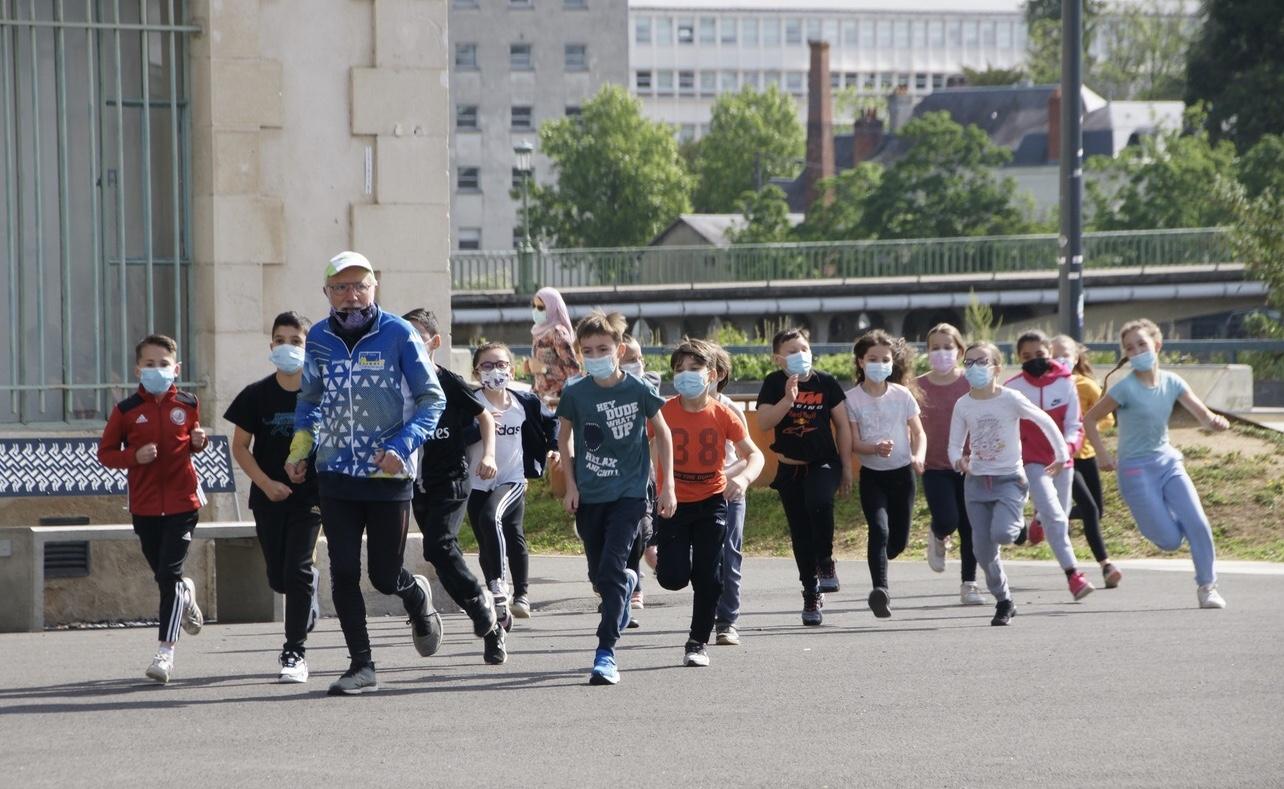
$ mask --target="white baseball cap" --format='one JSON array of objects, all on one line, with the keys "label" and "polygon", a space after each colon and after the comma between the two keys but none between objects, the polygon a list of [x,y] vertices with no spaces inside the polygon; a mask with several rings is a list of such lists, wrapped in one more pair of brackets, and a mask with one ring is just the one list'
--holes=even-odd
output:
[{"label": "white baseball cap", "polygon": [[343,251],[330,260],[325,271],[325,276],[327,280],[348,268],[359,267],[373,274],[374,270],[368,259],[360,253],[352,251]]}]

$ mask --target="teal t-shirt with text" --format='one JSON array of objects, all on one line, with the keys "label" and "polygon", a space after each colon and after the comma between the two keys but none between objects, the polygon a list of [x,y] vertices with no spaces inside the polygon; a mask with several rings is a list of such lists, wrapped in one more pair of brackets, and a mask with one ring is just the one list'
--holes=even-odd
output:
[{"label": "teal t-shirt with text", "polygon": [[622,498],[645,498],[650,469],[650,455],[645,423],[660,410],[665,401],[651,385],[637,377],[626,374],[620,382],[610,387],[600,386],[594,379],[586,377],[564,388],[555,416],[571,421],[574,435],[575,475],[581,502],[593,504],[612,502]]},{"label": "teal t-shirt with text", "polygon": [[1183,378],[1164,370],[1159,370],[1155,387],[1145,386],[1131,373],[1109,390],[1108,395],[1118,403],[1118,458],[1122,460],[1144,457],[1156,452],[1169,444],[1168,425],[1175,403],[1188,387]]}]

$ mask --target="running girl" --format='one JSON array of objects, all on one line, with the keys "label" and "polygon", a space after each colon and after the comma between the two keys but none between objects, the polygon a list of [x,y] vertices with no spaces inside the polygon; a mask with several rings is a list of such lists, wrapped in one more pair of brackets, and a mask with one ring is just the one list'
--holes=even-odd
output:
[{"label": "running girl", "polygon": [[[955,470],[965,475],[965,496],[975,557],[986,574],[987,585],[997,602],[991,625],[1007,625],[1016,613],[1000,557],[1000,546],[1014,543],[1025,522],[1023,512],[1029,488],[1022,461],[1020,423],[1024,418],[1037,426],[1053,450],[1053,461],[1044,471],[1054,477],[1064,472],[1070,454],[1063,437],[1051,418],[1016,390],[999,386],[998,377],[1002,370],[1000,352],[991,342],[971,344],[964,353],[964,373],[971,387],[969,395],[957,401],[951,420],[948,453]],[[970,445],[970,454],[964,455],[965,441]]]},{"label": "running girl", "polygon": [[1111,372],[1130,362],[1133,371],[1106,393],[1086,415],[1086,432],[1097,452],[1102,470],[1116,469],[1116,460],[1102,440],[1096,422],[1117,411],[1119,425],[1117,475],[1119,489],[1143,535],[1164,551],[1176,551],[1184,540],[1189,544],[1198,587],[1197,596],[1201,608],[1225,608],[1227,604],[1217,590],[1212,529],[1194,486],[1185,470],[1181,453],[1168,442],[1168,422],[1175,402],[1180,402],[1207,430],[1222,431],[1230,426],[1225,418],[1210,411],[1181,378],[1159,368],[1159,354],[1163,347],[1162,335],[1156,324],[1143,318],[1123,325],[1120,342],[1125,355]]},{"label": "running girl", "polygon": [[859,488],[861,504],[868,526],[867,558],[873,587],[868,599],[869,608],[879,618],[891,617],[888,577],[888,561],[897,557],[908,544],[915,494],[915,474],[924,472],[926,443],[912,375],[912,356],[903,339],[894,339],[881,330],[873,330],[859,338],[853,346],[856,386],[846,392],[846,407],[851,426],[852,451],[860,458]]}]

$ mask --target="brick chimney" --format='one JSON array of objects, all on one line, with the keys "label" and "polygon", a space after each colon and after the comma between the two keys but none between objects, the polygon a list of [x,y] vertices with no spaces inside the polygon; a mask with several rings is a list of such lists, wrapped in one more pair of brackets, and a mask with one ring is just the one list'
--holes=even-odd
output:
[{"label": "brick chimney", "polygon": [[855,120],[853,132],[853,155],[852,159],[853,167],[869,159],[877,153],[882,144],[884,134],[883,121],[878,117],[875,109],[869,107]]},{"label": "brick chimney", "polygon": [[1061,89],[1058,85],[1048,98],[1048,125],[1046,161],[1050,163],[1059,161],[1061,142],[1061,116],[1062,102]]},{"label": "brick chimney", "polygon": [[818,198],[827,204],[834,200],[831,192],[821,193],[818,188],[819,181],[834,176],[835,165],[832,130],[832,107],[829,68],[829,43],[822,41],[809,41],[810,53],[806,155],[806,168],[804,172],[804,193],[805,205],[809,209]]}]

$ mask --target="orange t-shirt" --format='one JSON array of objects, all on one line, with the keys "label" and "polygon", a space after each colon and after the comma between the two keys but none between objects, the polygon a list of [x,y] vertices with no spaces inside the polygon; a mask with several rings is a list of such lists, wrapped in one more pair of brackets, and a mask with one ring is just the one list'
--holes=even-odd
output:
[{"label": "orange t-shirt", "polygon": [[679,397],[673,397],[662,406],[661,413],[672,434],[675,495],[679,503],[698,502],[723,492],[726,486],[726,476],[724,471],[727,441],[735,443],[747,438],[745,426],[734,412],[724,404],[710,398],[705,409],[698,412],[689,412],[683,408]]}]

